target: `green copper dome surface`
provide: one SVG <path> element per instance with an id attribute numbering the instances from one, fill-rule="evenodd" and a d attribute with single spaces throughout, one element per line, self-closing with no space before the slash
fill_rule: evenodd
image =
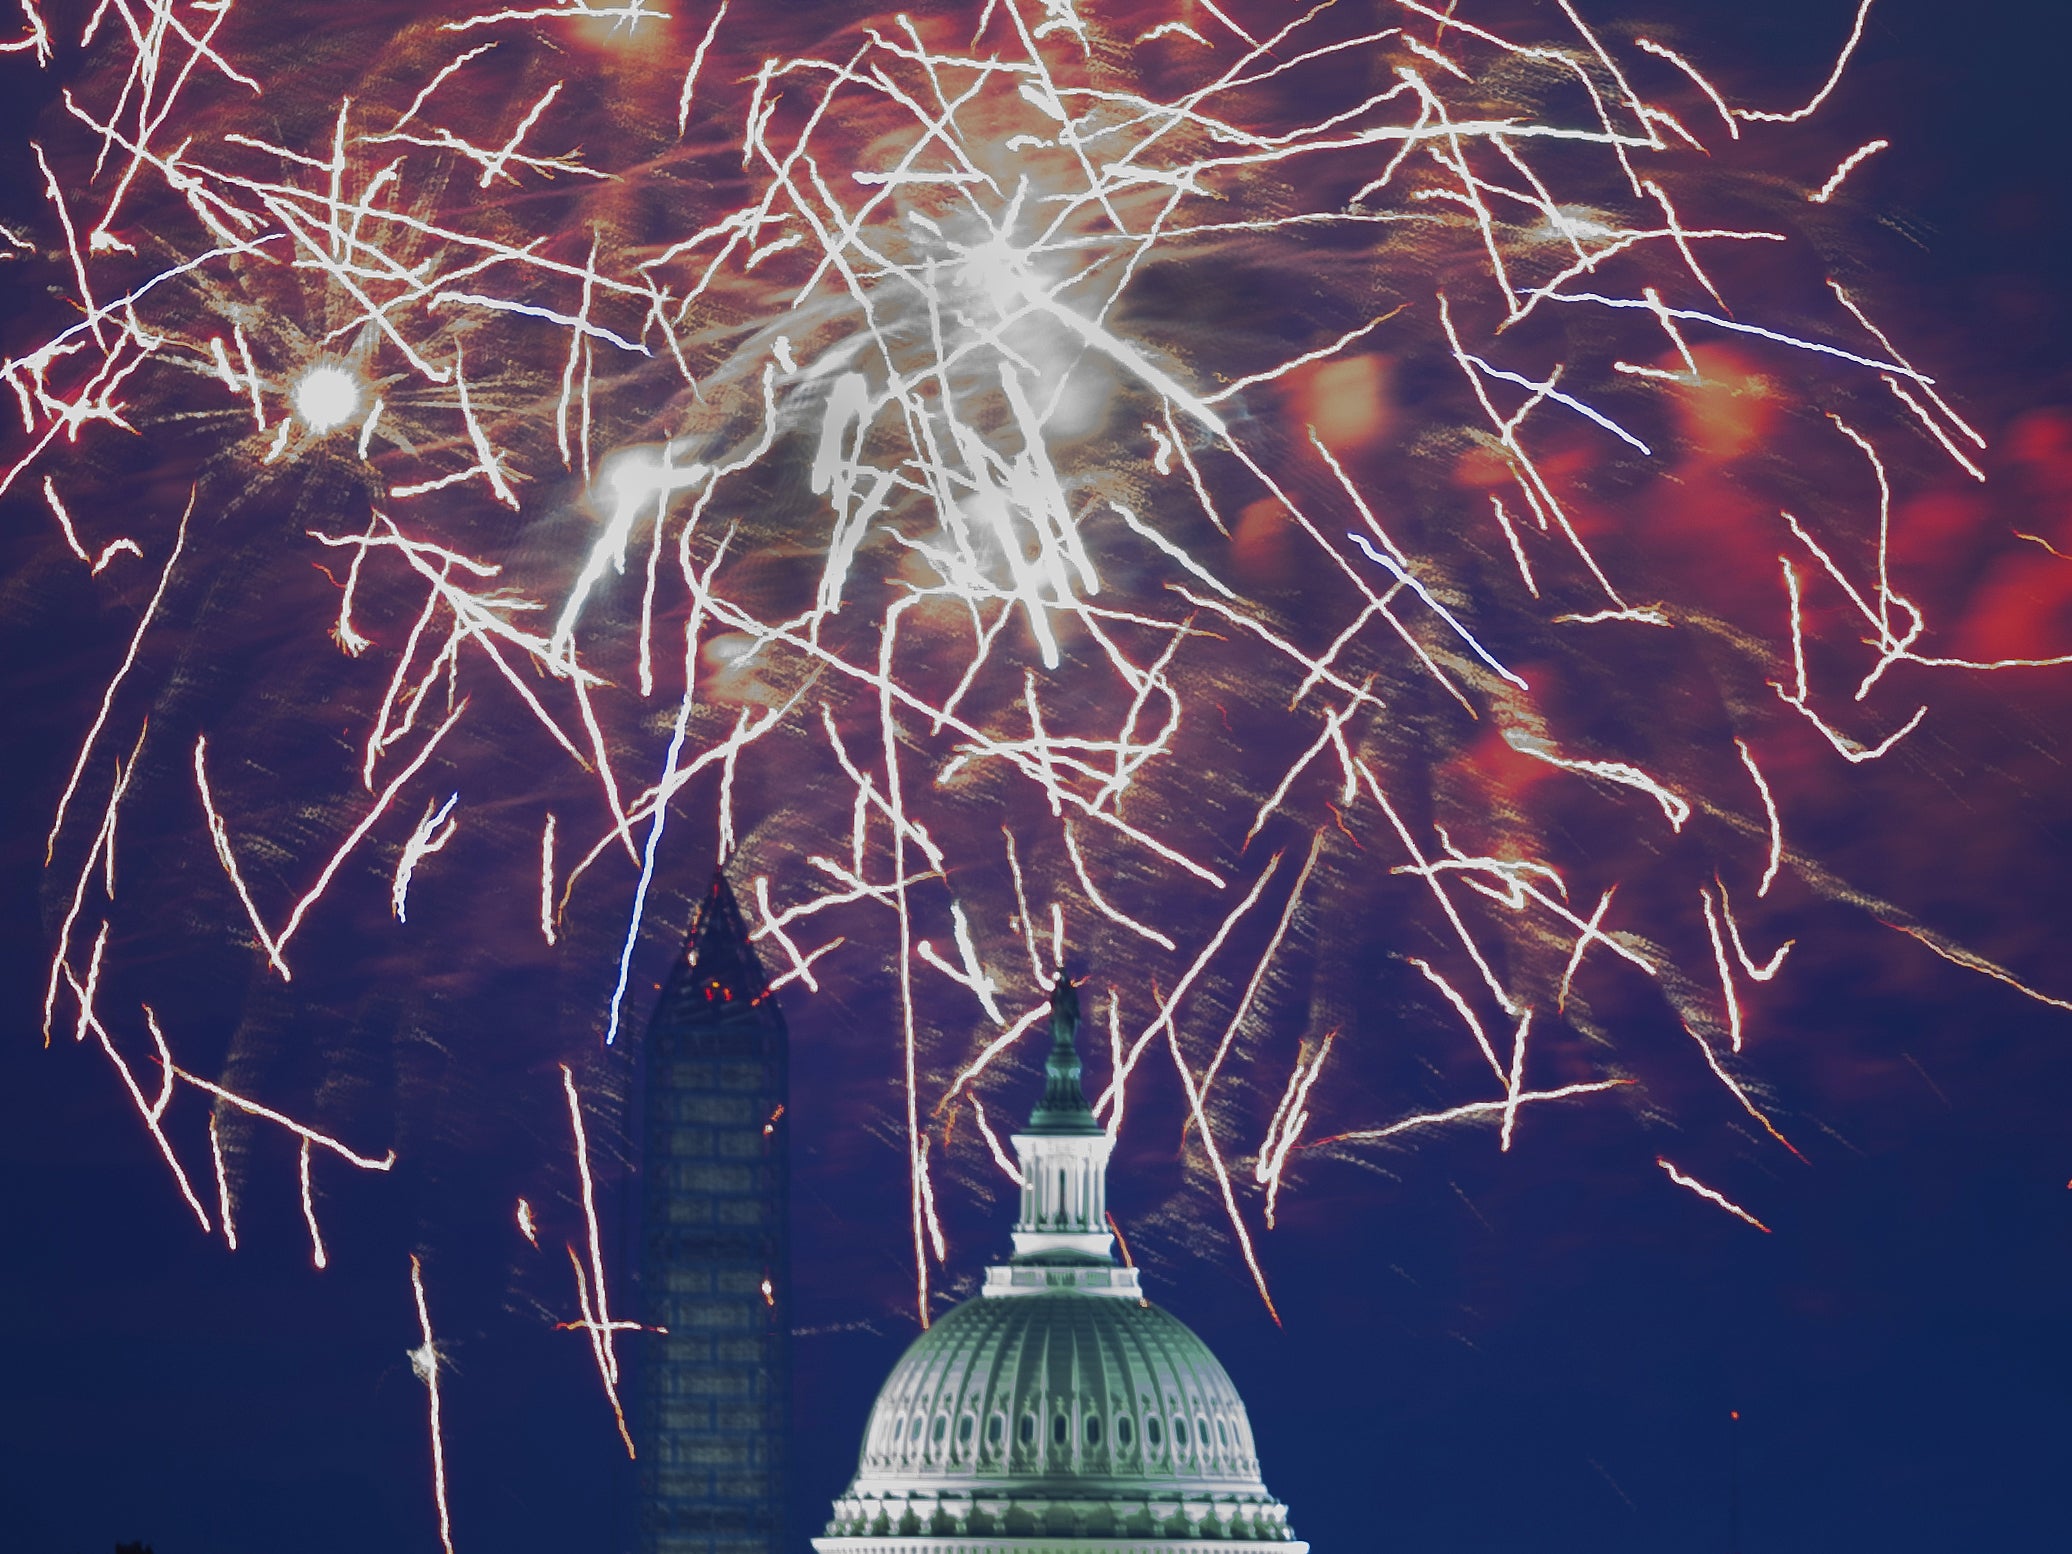
<path id="1" fill-rule="evenodd" d="M 868 1427 L 861 1465 L 865 1477 L 878 1473 L 989 1483 L 1067 1475 L 1086 1481 L 1259 1487 L 1258 1470 L 1242 1403 L 1221 1364 L 1183 1323 L 1156 1306 L 1067 1292 L 1016 1299 L 971 1301 L 952 1310 L 911 1346 L 884 1386 Z"/>
<path id="2" fill-rule="evenodd" d="M 1264 1488 L 1244 1406 L 1222 1365 L 1185 1325 L 1158 1306 L 1067 1291 L 1005 1299 L 976 1299 L 957 1306 L 914 1342 L 886 1382 L 870 1418 L 856 1480 L 835 1509 L 829 1537 L 1012 1534 L 1089 1538 L 1154 1537 L 1290 1545 L 1286 1511 Z"/>

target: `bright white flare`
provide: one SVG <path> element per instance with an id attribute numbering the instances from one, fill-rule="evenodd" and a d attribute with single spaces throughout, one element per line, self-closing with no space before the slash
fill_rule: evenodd
<path id="1" fill-rule="evenodd" d="M 321 435 L 336 429 L 351 419 L 360 407 L 361 395 L 358 379 L 345 368 L 331 363 L 311 368 L 298 380 L 292 392 L 292 400 L 296 413 L 313 432 Z"/>

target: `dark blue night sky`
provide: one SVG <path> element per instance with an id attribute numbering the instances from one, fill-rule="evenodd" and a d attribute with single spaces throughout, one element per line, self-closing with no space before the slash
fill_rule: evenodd
<path id="1" fill-rule="evenodd" d="M 1670 1186 L 1650 1164 L 1665 1135 L 1640 1138 L 1619 1110 L 1541 1108 L 1507 1157 L 1480 1131 L 1305 1168 L 1265 1252 L 1285 1326 L 1271 1324 L 1228 1245 L 1161 1256 L 1146 1285 L 1221 1355 L 1249 1405 L 1268 1483 L 1317 1552 L 1483 1551 L 1789 1554 L 2064 1548 L 2072 1385 L 2072 1016 L 1945 963 L 1857 914 L 1805 905 L 1799 956 L 1761 1003 L 1765 1075 L 1788 1100 L 1805 1164 L 1779 1152 L 1710 1153 L 1774 1232 L 1767 1237 Z M 0 899 L 0 1554 L 98 1554 L 135 1539 L 163 1554 L 340 1554 L 437 1549 L 407 1256 L 422 1248 L 448 1358 L 449 1456 L 459 1550 L 618 1552 L 631 1537 L 631 1485 L 582 1335 L 555 1331 L 514 1262 L 508 1175 L 476 1163 L 564 1147 L 547 1043 L 511 1039 L 508 1100 L 495 1062 L 462 1079 L 429 1047 L 397 1067 L 429 1096 L 415 1122 L 435 1144 L 381 1179 L 332 1170 L 322 1178 L 330 1270 L 313 1272 L 287 1155 L 252 1176 L 235 1257 L 194 1229 L 132 1107 L 93 1052 L 37 1035 L 54 915 L 41 857 L 52 805 L 134 615 L 50 564 L 49 515 L 26 487 L 0 504 L 0 652 L 7 723 Z M 1857 174 L 1890 217 L 1864 239 L 1915 361 L 1936 363 L 1995 445 L 1986 465 L 2026 503 L 2020 526 L 2072 547 L 2071 137 L 2065 120 L 2072 19 L 2054 4 L 1961 7 L 1882 0 L 1826 130 L 1831 144 L 1894 143 Z M 1803 843 L 2046 988 L 2072 996 L 2069 684 L 2057 670 L 1946 693 L 1932 731 Z M 800 1527 L 813 1529 L 850 1471 L 872 1392 L 913 1333 L 898 1140 L 848 1136 L 859 1078 L 842 1060 L 876 1011 L 823 1009 L 793 992 Z M 1799 100 L 1830 62 L 1845 6 L 1667 4 L 1686 30 L 1775 69 L 1777 101 Z M 434 1002 L 452 1028 L 494 1043 L 583 995 L 542 972 L 470 961 Z M 1169 1191 L 1177 1166 L 1147 1125 L 1124 1145 L 1110 1186 L 1122 1222 Z M 380 963 L 313 967 L 308 994 L 357 1030 L 379 1024 Z M 1006 1248 L 1006 1196 L 953 1207 L 952 1288 Z M 1377 946 L 1361 1029 L 1384 1031 L 1405 998 L 1402 967 Z M 608 1259 L 637 1241 L 624 1170 L 603 1163 Z M 1696 1091 L 1661 1101 L 1701 1139 L 1719 1097 Z M 667 885 L 676 912 L 712 865 L 686 848 Z M 2040 611 L 2044 653 L 2072 647 L 2072 610 Z M 34 103 L 16 101 L 0 142 L 20 146 Z M 7 199 L 36 196 L 8 170 Z M 138 955 L 177 955 L 173 934 Z"/>

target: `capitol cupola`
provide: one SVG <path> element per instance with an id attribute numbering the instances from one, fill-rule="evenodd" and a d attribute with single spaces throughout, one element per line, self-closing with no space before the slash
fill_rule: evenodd
<path id="1" fill-rule="evenodd" d="M 1106 1171 L 1114 1141 L 1086 1103 L 1076 1042 L 1079 1002 L 1062 977 L 1052 995 L 1052 1038 L 1043 1097 L 1013 1142 L 1023 1183 L 1012 1258 L 988 1269 L 981 1296 L 951 1309 L 909 1347 L 883 1386 L 868 1422 L 857 1472 L 814 1547 L 821 1554 L 959 1554 L 1307 1554 L 1262 1480 L 1247 1413 L 1227 1373 L 1202 1341 L 1179 1320 L 1143 1298 L 1136 1269 L 1116 1264 L 1106 1217 Z"/>

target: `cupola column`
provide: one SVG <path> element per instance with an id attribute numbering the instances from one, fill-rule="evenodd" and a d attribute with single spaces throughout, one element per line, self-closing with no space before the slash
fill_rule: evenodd
<path id="1" fill-rule="evenodd" d="M 1069 979 L 1061 975 L 1051 995 L 1052 1045 L 1046 1061 L 1046 1089 L 1026 1128 L 1012 1137 L 1023 1179 L 1021 1214 L 1013 1233 L 1015 1262 L 1113 1263 L 1112 1238 L 1107 1226 L 1105 1176 L 1113 1142 L 1086 1102 L 1076 1037 L 1079 1015 L 1077 993 Z"/>

